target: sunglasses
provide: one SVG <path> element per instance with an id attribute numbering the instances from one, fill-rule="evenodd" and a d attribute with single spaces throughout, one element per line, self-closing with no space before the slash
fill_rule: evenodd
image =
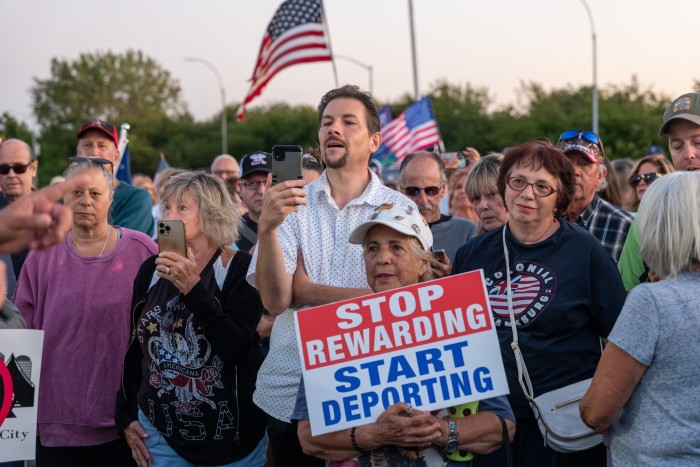
<path id="1" fill-rule="evenodd" d="M 67 159 L 72 163 L 90 162 L 101 165 L 109 165 L 113 169 L 113 164 L 110 160 L 102 158 L 89 157 L 81 156 L 72 156 Z"/>
<path id="2" fill-rule="evenodd" d="M 636 187 L 642 180 L 648 185 L 658 178 L 663 175 L 659 173 L 645 173 L 643 174 L 639 174 L 635 175 L 630 178 L 630 182 L 633 187 Z"/>
<path id="3" fill-rule="evenodd" d="M 0 164 L 0 174 L 5 175 L 9 174 L 10 170 L 13 170 L 17 174 L 22 174 L 26 172 L 30 166 L 31 162 L 28 164 L 15 164 L 11 165 L 7 164 Z"/>
<path id="4" fill-rule="evenodd" d="M 406 195 L 413 197 L 419 196 L 422 191 L 428 196 L 435 196 L 439 194 L 443 186 L 438 187 L 436 186 L 431 186 L 422 188 L 418 187 L 414 187 L 408 186 L 410 187 L 403 187 L 403 190 Z"/>
<path id="5" fill-rule="evenodd" d="M 567 130 L 560 135 L 559 141 L 569 140 L 574 139 L 583 139 L 594 144 L 602 144 L 600 139 L 598 135 L 594 133 L 589 131 L 575 130 Z"/>

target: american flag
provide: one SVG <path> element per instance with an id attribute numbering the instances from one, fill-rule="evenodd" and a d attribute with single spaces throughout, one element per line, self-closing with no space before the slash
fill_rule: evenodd
<path id="1" fill-rule="evenodd" d="M 285 68 L 297 64 L 332 60 L 331 52 L 325 36 L 322 8 L 320 0 L 287 0 L 278 9 L 268 27 L 261 45 L 255 69 L 251 80 L 252 84 L 246 97 L 237 112 L 237 119 L 242 121 L 246 105 L 259 95 L 270 80 L 279 72 Z"/>
<path id="2" fill-rule="evenodd" d="M 408 107 L 400 116 L 381 128 L 383 143 L 400 160 L 410 153 L 431 147 L 439 143 L 440 137 L 438 128 L 432 110 L 429 97 L 425 97 Z"/>
<path id="3" fill-rule="evenodd" d="M 511 279 L 512 300 L 514 315 L 517 319 L 525 312 L 541 292 L 541 288 L 540 281 L 537 277 L 528 275 L 517 275 Z M 496 314 L 505 317 L 509 317 L 507 298 L 507 282 L 505 278 L 502 281 L 494 285 L 489 291 L 489 298 L 492 310 Z"/>

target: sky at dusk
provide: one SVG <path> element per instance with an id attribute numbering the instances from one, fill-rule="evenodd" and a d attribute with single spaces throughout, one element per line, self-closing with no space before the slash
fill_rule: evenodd
<path id="1" fill-rule="evenodd" d="M 48 79 L 52 57 L 74 60 L 81 53 L 103 51 L 123 52 L 130 48 L 140 50 L 153 58 L 180 83 L 188 109 L 198 121 L 214 117 L 221 107 L 219 87 L 214 73 L 200 63 L 185 62 L 184 57 L 200 57 L 212 63 L 222 75 L 228 105 L 238 103 L 244 98 L 263 34 L 280 0 L 165 0 L 102 2 L 79 0 L 1 0 L 0 52 L 4 71 L 0 76 L 0 112 L 7 112 L 34 127 L 29 90 L 35 78 Z M 590 24 L 581 0 L 498 0 L 494 1 L 454 0 L 413 0 L 420 94 L 426 94 L 435 83 L 443 79 L 453 84 L 487 88 L 495 106 L 518 103 L 518 90 L 523 82 L 538 82 L 548 89 L 591 84 L 592 78 L 592 49 Z M 697 28 L 692 16 L 698 2 L 690 0 L 587 0 L 594 18 L 598 42 L 598 87 L 629 83 L 635 74 L 642 86 L 672 98 L 690 90 L 700 76 L 696 60 L 700 42 L 692 36 Z M 413 85 L 407 0 L 324 0 L 333 51 L 374 67 L 373 93 L 380 103 L 413 93 Z M 277 102 L 316 105 L 322 94 L 335 86 L 330 62 L 294 66 L 279 73 L 250 107 Z M 368 70 L 340 58 L 336 63 L 340 84 L 351 83 L 369 88 Z"/>

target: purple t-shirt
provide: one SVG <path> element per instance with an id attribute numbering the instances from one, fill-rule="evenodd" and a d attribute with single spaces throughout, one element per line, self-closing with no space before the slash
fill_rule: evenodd
<path id="1" fill-rule="evenodd" d="M 142 262 L 157 252 L 157 246 L 149 236 L 136 231 L 120 228 L 121 237 L 116 247 L 105 256 L 87 257 L 77 251 L 72 242 L 70 232 L 63 243 L 47 251 L 32 251 L 23 266 L 13 300 L 26 319 L 28 328 L 44 330 L 44 349 L 41 370 L 38 409 L 38 429 L 42 444 L 46 446 L 86 446 L 106 443 L 118 438 L 114 420 L 115 396 L 120 384 L 122 362 L 129 338 L 131 297 L 134 279 Z"/>

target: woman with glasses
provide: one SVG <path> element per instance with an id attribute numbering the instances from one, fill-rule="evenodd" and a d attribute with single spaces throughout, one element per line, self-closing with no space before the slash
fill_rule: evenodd
<path id="1" fill-rule="evenodd" d="M 237 236 L 241 220 L 222 180 L 205 172 L 185 172 L 169 177 L 158 193 L 162 204 L 162 220 L 179 220 L 184 223 L 187 255 L 166 250 L 144 261 L 134 282 L 132 305 L 132 338 L 126 352 L 121 390 L 117 396 L 116 420 L 132 450 L 133 457 L 140 467 L 191 467 L 202 465 L 257 467 L 265 464 L 267 444 L 264 413 L 253 403 L 252 396 L 259 367 L 262 361 L 256 330 L 263 308 L 258 292 L 245 279 L 251 257 L 248 253 L 229 248 Z"/>
<path id="2" fill-rule="evenodd" d="M 63 197 L 64 203 L 73 213 L 73 229 L 57 247 L 44 251 L 31 251 L 22 269 L 15 294 L 15 303 L 24 316 L 28 328 L 44 330 L 44 351 L 41 367 L 38 413 L 37 466 L 118 466 L 133 465 L 129 448 L 124 439 L 120 438 L 114 420 L 115 394 L 120 386 L 122 357 L 129 338 L 129 312 L 133 280 L 143 260 L 158 251 L 154 242 L 144 233 L 109 225 L 108 214 L 113 195 L 112 173 L 107 160 L 82 157 L 74 157 L 65 173 L 66 180 L 86 176 L 90 182 L 82 189 L 76 189 Z"/>
<path id="3" fill-rule="evenodd" d="M 647 156 L 638 160 L 633 167 L 629 179 L 629 183 L 632 188 L 630 203 L 628 207 L 628 211 L 635 212 L 639 209 L 639 205 L 644 194 L 654 180 L 673 171 L 672 165 L 668 162 L 664 156 Z"/>
<path id="4" fill-rule="evenodd" d="M 509 214 L 508 223 L 471 240 L 457 252 L 452 274 L 483 268 L 485 279 L 510 389 L 509 399 L 516 417 L 517 431 L 512 447 L 515 466 L 605 466 L 605 449 L 600 445 L 589 450 L 568 454 L 562 454 L 545 445 L 533 412 L 520 384 L 512 343 L 511 310 L 524 360 L 536 396 L 592 377 L 601 354 L 601 338 L 606 337 L 612 328 L 623 304 L 625 295 L 615 264 L 594 236 L 561 218 L 574 194 L 574 169 L 568 158 L 549 142 L 533 141 L 514 147 L 508 151 L 500 168 L 497 185 Z"/>

